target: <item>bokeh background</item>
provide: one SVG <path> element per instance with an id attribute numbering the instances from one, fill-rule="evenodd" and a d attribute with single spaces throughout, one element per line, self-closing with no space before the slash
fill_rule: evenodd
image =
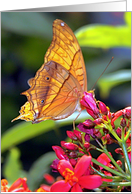
<path id="1" fill-rule="evenodd" d="M 34 167 L 36 160 L 45 154 L 52 153 L 52 145 L 60 145 L 60 141 L 66 139 L 66 130 L 72 130 L 72 120 L 68 120 L 64 122 L 45 121 L 39 124 L 33 124 L 19 120 L 11 123 L 11 120 L 19 114 L 20 107 L 26 102 L 26 97 L 19 94 L 28 89 L 27 80 L 35 75 L 36 72 L 40 67 L 43 64 L 44 56 L 52 40 L 52 24 L 55 19 L 60 19 L 65 21 L 77 36 L 82 50 L 87 72 L 88 86 L 88 90 L 95 88 L 96 100 L 102 100 L 108 106 L 112 112 L 116 111 L 130 105 L 130 89 L 131 81 L 130 83 L 131 53 L 131 37 L 130 39 L 131 33 L 130 29 L 125 35 L 123 31 L 118 31 L 109 42 L 111 42 L 113 46 L 104 46 L 105 40 L 99 45 L 86 43 L 86 46 L 82 41 L 78 33 L 79 29 L 86 25 L 93 26 L 99 25 L 103 26 L 122 27 L 126 28 L 127 24 L 125 18 L 125 13 L 121 12 L 67 12 L 63 13 L 59 12 L 43 12 L 45 13 L 37 12 L 3 12 L 1 15 L 1 130 L 3 139 L 2 160 L 2 177 L 8 178 L 11 183 L 16 177 L 21 175 L 24 176 Z M 94 86 L 95 83 L 113 56 L 114 56 L 114 59 L 96 85 Z M 41 172 L 49 172 L 49 163 L 52 163 L 52 156 L 50 161 L 45 168 L 43 162 L 42 165 Z M 120 43 L 118 46 L 114 44 L 120 36 Z M 102 37 L 109 33 L 102 30 Z M 101 84 L 101 79 L 106 80 L 107 84 Z M 88 117 L 86 113 L 85 117 L 81 117 L 82 122 Z M 15 152 L 16 161 L 11 154 Z M 95 36 L 94 42 L 100 36 Z M 127 17 L 131 20 L 131 14 Z M 91 41 L 90 36 L 87 42 Z M 37 174 L 35 179 L 39 179 Z M 81 120 L 77 120 L 76 124 L 80 121 Z M 50 158 L 50 154 L 46 156 Z M 126 41 L 126 44 L 121 44 Z M 29 133 L 28 137 L 25 136 Z M 14 178 L 12 174 L 13 171 L 14 175 Z M 12 172 L 10 169 L 12 166 Z M 42 181 L 40 177 L 40 182 Z"/>

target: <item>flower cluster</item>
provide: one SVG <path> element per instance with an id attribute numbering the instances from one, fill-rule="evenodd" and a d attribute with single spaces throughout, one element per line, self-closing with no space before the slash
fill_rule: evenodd
<path id="1" fill-rule="evenodd" d="M 80 185 L 80 188 L 72 189 L 75 191 L 88 191 L 97 188 L 100 183 L 100 188 L 104 189 L 104 187 L 106 191 L 121 191 L 124 189 L 128 189 L 130 185 L 130 180 L 131 168 L 130 164 L 131 160 L 131 124 L 131 107 L 128 107 L 115 113 L 111 113 L 109 108 L 102 102 L 95 99 L 93 91 L 89 93 L 85 92 L 80 104 L 85 107 L 88 113 L 93 119 L 88 119 L 81 123 L 77 126 L 79 130 L 67 131 L 67 136 L 72 140 L 69 142 L 61 141 L 61 146 L 54 146 L 52 147 L 55 152 L 58 159 L 54 160 L 51 166 L 54 172 L 58 171 L 62 174 L 58 168 L 60 161 L 67 161 L 74 169 L 78 164 L 78 160 L 82 160 L 83 156 L 91 157 L 91 161 L 90 165 L 87 169 L 87 173 L 94 179 L 95 174 L 101 177 L 102 185 L 100 179 L 93 181 L 95 187 L 88 188 L 88 183 L 85 185 Z M 109 152 L 108 149 L 109 145 L 113 145 L 112 144 L 117 146 L 113 153 Z M 113 156 L 116 153 L 120 154 L 119 160 L 115 160 Z M 94 158 L 94 150 L 99 151 L 98 157 Z M 115 128 L 115 121 L 121 122 L 119 126 Z M 91 179 L 87 177 L 88 182 Z M 54 183 L 54 185 L 59 184 L 60 183 Z M 121 158 L 124 158 L 123 163 Z M 96 142 L 97 146 L 96 144 L 91 142 Z"/>
<path id="2" fill-rule="evenodd" d="M 130 166 L 131 158 L 131 107 L 127 107 L 124 109 L 114 113 L 111 113 L 109 108 L 102 102 L 95 99 L 93 91 L 89 93 L 85 92 L 80 102 L 82 106 L 86 109 L 88 113 L 92 118 L 86 120 L 78 125 L 78 129 L 74 129 L 73 131 L 67 131 L 67 136 L 71 139 L 69 142 L 61 141 L 61 146 L 51 146 L 55 152 L 58 159 L 55 159 L 51 165 L 52 170 L 55 174 L 55 172 L 59 172 L 61 176 L 60 176 L 55 179 L 51 175 L 45 174 L 44 177 L 50 185 L 41 185 L 39 189 L 35 190 L 38 192 L 88 192 L 98 188 L 102 189 L 102 191 L 108 191 L 117 192 L 127 190 L 125 191 L 130 191 L 131 181 L 131 164 Z M 1 183 L 2 187 L 2 191 L 8 192 L 13 191 L 26 191 L 30 192 L 26 183 L 26 178 L 20 178 L 8 188 L 7 186 L 7 182 L 4 178 Z M 118 154 L 118 160 L 113 157 Z M 94 155 L 96 151 L 98 154 Z"/>

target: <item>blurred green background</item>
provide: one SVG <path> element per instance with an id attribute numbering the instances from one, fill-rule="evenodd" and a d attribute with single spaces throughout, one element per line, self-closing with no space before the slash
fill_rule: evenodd
<path id="1" fill-rule="evenodd" d="M 52 24 L 55 19 L 59 19 L 64 20 L 76 35 L 82 50 L 87 72 L 88 86 L 88 90 L 95 88 L 96 99 L 103 101 L 106 105 L 110 107 L 111 113 L 130 105 L 130 100 L 131 72 L 130 74 L 131 64 L 131 13 L 115 12 L 51 12 L 53 13 L 47 12 L 2 12 L 1 15 L 1 121 L 2 143 L 2 177 L 8 178 L 10 183 L 21 175 L 22 176 L 26 175 L 30 180 L 29 184 L 32 189 L 36 188 L 33 183 L 41 182 L 42 176 L 45 172 L 49 172 L 49 166 L 55 156 L 52 150 L 52 145 L 60 145 L 60 141 L 66 139 L 66 130 L 72 130 L 72 120 L 68 119 L 63 122 L 46 121 L 36 124 L 19 120 L 11 123 L 11 120 L 19 114 L 20 107 L 26 102 L 26 97 L 19 94 L 28 89 L 27 80 L 35 75 L 36 72 L 40 67 L 43 64 L 44 56 L 52 40 Z M 114 59 L 96 85 L 94 87 L 94 84 L 101 74 L 111 59 L 113 56 Z M 76 122 L 76 125 L 80 120 L 83 121 L 89 116 L 86 113 L 85 116 L 80 117 Z M 30 178 L 36 176 L 34 181 Z M 39 163 L 35 163 L 39 157 Z M 39 170 L 34 171 L 35 167 Z M 44 154 L 49 154 L 48 155 L 41 156 Z M 48 156 L 49 160 L 45 160 Z M 38 168 L 34 166 L 38 164 Z M 75 118 L 74 113 L 72 118 Z M 42 165 L 39 164 L 41 160 Z"/>

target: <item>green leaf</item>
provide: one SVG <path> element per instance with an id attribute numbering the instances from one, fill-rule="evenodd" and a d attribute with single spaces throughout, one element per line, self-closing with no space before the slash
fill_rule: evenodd
<path id="1" fill-rule="evenodd" d="M 15 147 L 13 148 L 10 150 L 9 150 L 8 154 L 4 163 L 3 169 L 1 170 L 3 170 L 3 174 L 6 179 L 7 179 L 9 184 L 12 184 L 17 178 L 18 180 L 18 178 L 23 176 L 24 178 L 24 173 L 23 175 L 21 168 L 22 170 L 22 165 L 20 159 L 20 152 L 18 148 Z"/>
<path id="2" fill-rule="evenodd" d="M 18 144 L 30 139 L 48 131 L 55 129 L 55 122 L 50 120 L 36 124 L 32 124 L 31 122 L 25 122 L 25 121 L 20 123 L 9 129 L 2 135 L 1 144 L 1 152 L 3 152 L 10 148 L 12 146 L 18 145 Z"/>
<path id="3" fill-rule="evenodd" d="M 50 14 L 50 18 L 46 13 L 28 12 L 3 12 L 1 15 L 1 25 L 2 29 L 5 29 L 14 33 L 16 33 L 24 35 L 37 36 L 42 37 L 46 36 L 47 37 L 51 37 L 52 35 L 52 30 L 49 31 L 50 28 L 52 28 L 51 23 L 52 23 L 54 19 L 53 19 Z"/>
<path id="4" fill-rule="evenodd" d="M 126 23 L 131 27 L 131 12 L 125 12 L 124 17 Z"/>
<path id="5" fill-rule="evenodd" d="M 40 182 L 45 179 L 43 177 L 43 176 L 45 173 L 49 173 L 50 169 L 50 165 L 51 165 L 54 159 L 56 159 L 56 156 L 54 152 L 49 152 L 43 155 L 35 161 L 31 167 L 27 176 L 27 183 L 30 189 L 33 191 L 40 186 Z"/>
<path id="6" fill-rule="evenodd" d="M 52 120 L 47 120 L 37 124 L 33 124 L 30 122 L 26 122 L 24 121 L 17 124 L 11 128 L 6 131 L 2 136 L 1 141 L 1 153 L 5 152 L 5 151 L 11 147 L 19 144 L 25 141 L 35 137 L 39 135 L 43 134 L 51 130 L 55 130 L 61 127 L 63 127 L 67 125 L 71 124 L 71 129 L 73 125 L 72 124 L 74 119 L 77 117 L 78 113 L 79 112 L 75 112 L 69 117 L 68 118 L 56 121 L 56 122 Z M 79 122 L 83 120 L 88 117 L 87 113 L 82 111 L 82 112 L 78 119 L 76 120 Z"/>
<path id="7" fill-rule="evenodd" d="M 131 79 L 131 71 L 129 70 L 121 70 L 119 71 L 107 74 L 107 76 L 104 76 L 101 78 L 100 79 L 97 84 L 98 84 L 98 85 L 100 89 L 100 94 L 102 98 L 106 98 L 108 96 L 111 89 L 116 86 L 127 81 L 130 81 Z"/>
<path id="8" fill-rule="evenodd" d="M 131 20 L 131 16 L 129 12 L 128 14 L 125 15 L 125 19 L 128 25 L 111 26 L 109 25 L 99 25 L 97 24 L 87 25 L 80 28 L 75 32 L 75 34 L 79 42 L 80 46 L 84 46 L 95 47 L 105 49 L 107 49 L 115 47 L 131 47 L 131 28 L 130 24 Z"/>

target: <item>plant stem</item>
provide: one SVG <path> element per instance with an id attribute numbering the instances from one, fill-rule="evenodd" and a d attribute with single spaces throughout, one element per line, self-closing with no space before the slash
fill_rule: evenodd
<path id="1" fill-rule="evenodd" d="M 104 165 L 96 160 L 97 159 L 92 158 L 92 162 L 102 167 L 108 171 L 118 176 L 120 176 L 126 178 L 126 175 L 123 174 L 112 169 L 105 165 Z"/>
<path id="2" fill-rule="evenodd" d="M 128 153 L 126 148 L 126 144 L 123 140 L 122 145 L 122 147 L 124 155 L 126 162 L 129 173 L 130 175 L 131 173 L 131 166 L 130 161 L 128 155 Z"/>
<path id="3" fill-rule="evenodd" d="M 110 183 L 104 182 L 101 186 L 105 187 L 108 186 L 131 186 L 131 182 L 108 182 Z"/>
<path id="4" fill-rule="evenodd" d="M 125 173 L 120 167 L 109 153 L 105 147 L 103 147 L 103 145 L 96 139 L 97 142 L 103 150 L 103 151 L 110 159 L 115 166 L 121 173 L 125 174 Z"/>

